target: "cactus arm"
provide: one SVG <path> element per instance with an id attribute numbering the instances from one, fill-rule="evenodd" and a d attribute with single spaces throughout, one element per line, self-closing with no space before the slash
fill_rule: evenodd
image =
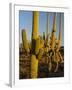
<path id="1" fill-rule="evenodd" d="M 26 32 L 23 28 L 22 33 L 22 35 L 23 47 L 27 53 L 28 51 L 29 53 L 29 48 L 27 38 Z"/>

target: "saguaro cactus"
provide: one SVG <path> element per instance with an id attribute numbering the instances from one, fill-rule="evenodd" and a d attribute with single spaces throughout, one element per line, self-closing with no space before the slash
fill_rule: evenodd
<path id="1" fill-rule="evenodd" d="M 46 40 L 45 41 L 47 47 L 48 44 L 48 38 L 49 36 L 48 32 L 49 28 L 49 13 L 47 13 L 47 19 L 46 30 Z"/>
<path id="2" fill-rule="evenodd" d="M 61 45 L 62 37 L 62 14 L 60 12 L 60 25 L 59 34 L 58 45 L 57 50 L 59 50 Z"/>
<path id="3" fill-rule="evenodd" d="M 38 11 L 34 11 L 33 14 L 33 22 L 32 35 L 32 53 L 33 55 L 31 57 L 31 78 L 37 78 L 38 71 L 37 73 L 38 69 L 38 60 L 36 58 L 36 54 L 38 54 L 39 50 L 39 42 L 40 42 L 38 38 L 39 34 L 38 36 L 38 24 L 39 20 L 38 22 L 39 18 L 39 12 Z"/>
<path id="4" fill-rule="evenodd" d="M 52 50 L 54 50 L 56 37 L 56 13 L 54 13 L 54 17 L 53 26 L 52 36 L 51 45 Z"/>
<path id="5" fill-rule="evenodd" d="M 23 28 L 22 33 L 22 35 L 23 47 L 27 53 L 28 51 L 29 53 L 29 48 L 27 39 L 26 32 Z"/>

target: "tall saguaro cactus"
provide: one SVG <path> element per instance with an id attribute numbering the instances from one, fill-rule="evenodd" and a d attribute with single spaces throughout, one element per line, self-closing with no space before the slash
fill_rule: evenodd
<path id="1" fill-rule="evenodd" d="M 54 17 L 53 26 L 52 36 L 51 45 L 52 50 L 54 50 L 56 37 L 56 13 L 54 13 Z"/>
<path id="2" fill-rule="evenodd" d="M 62 14 L 60 12 L 60 25 L 59 34 L 58 45 L 57 50 L 59 50 L 61 45 L 62 37 Z"/>
<path id="3" fill-rule="evenodd" d="M 48 39 L 49 35 L 48 37 L 49 33 L 48 35 L 49 25 L 49 13 L 47 13 L 47 19 L 46 30 L 46 45 L 48 45 Z"/>
<path id="4" fill-rule="evenodd" d="M 32 35 L 32 50 L 31 63 L 31 78 L 37 78 L 37 76 L 38 72 L 37 74 L 38 68 L 38 59 L 36 58 L 36 54 L 38 54 L 39 50 L 39 46 L 38 46 L 40 42 L 41 41 L 37 38 L 39 37 L 38 32 L 38 26 L 39 22 L 38 24 L 39 20 L 39 12 L 38 11 L 34 11 L 33 14 L 33 22 Z"/>

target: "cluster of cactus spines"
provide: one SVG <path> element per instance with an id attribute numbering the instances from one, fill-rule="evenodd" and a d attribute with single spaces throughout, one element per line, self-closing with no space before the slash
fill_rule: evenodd
<path id="1" fill-rule="evenodd" d="M 39 33 L 38 29 L 39 25 L 39 13 L 38 11 L 34 11 L 33 14 L 33 20 L 32 29 L 32 33 L 31 42 L 28 43 L 27 40 L 27 38 L 25 30 L 22 30 L 22 36 L 23 46 L 26 52 L 30 52 L 31 54 L 31 78 L 37 78 L 38 76 L 38 61 L 41 60 L 43 55 L 47 54 L 48 59 L 47 59 L 48 61 L 47 62 L 49 71 L 51 72 L 52 70 L 52 65 L 54 61 L 56 64 L 56 68 L 54 70 L 55 73 L 58 69 L 58 63 L 61 61 L 63 61 L 62 55 L 61 54 L 59 50 L 60 50 L 62 37 L 62 14 L 60 14 L 60 26 L 59 37 L 60 38 L 56 39 L 56 32 L 57 30 L 56 25 L 57 27 L 56 18 L 56 13 L 54 13 L 53 27 L 51 39 L 52 40 L 48 41 L 49 37 L 48 31 L 49 25 L 48 27 L 49 21 L 49 17 L 47 12 L 47 23 L 46 27 L 47 27 L 46 31 L 46 35 L 45 37 L 45 32 L 43 32 L 43 36 L 40 36 Z"/>
<path id="2" fill-rule="evenodd" d="M 22 33 L 22 37 L 23 47 L 28 54 L 29 52 L 29 48 L 27 38 L 26 32 L 23 28 Z"/>

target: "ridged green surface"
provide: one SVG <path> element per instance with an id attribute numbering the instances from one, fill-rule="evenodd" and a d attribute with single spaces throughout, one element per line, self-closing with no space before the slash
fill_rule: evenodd
<path id="1" fill-rule="evenodd" d="M 23 28 L 22 33 L 22 35 L 23 47 L 27 53 L 28 51 L 29 53 L 29 48 L 27 38 L 26 32 Z"/>

